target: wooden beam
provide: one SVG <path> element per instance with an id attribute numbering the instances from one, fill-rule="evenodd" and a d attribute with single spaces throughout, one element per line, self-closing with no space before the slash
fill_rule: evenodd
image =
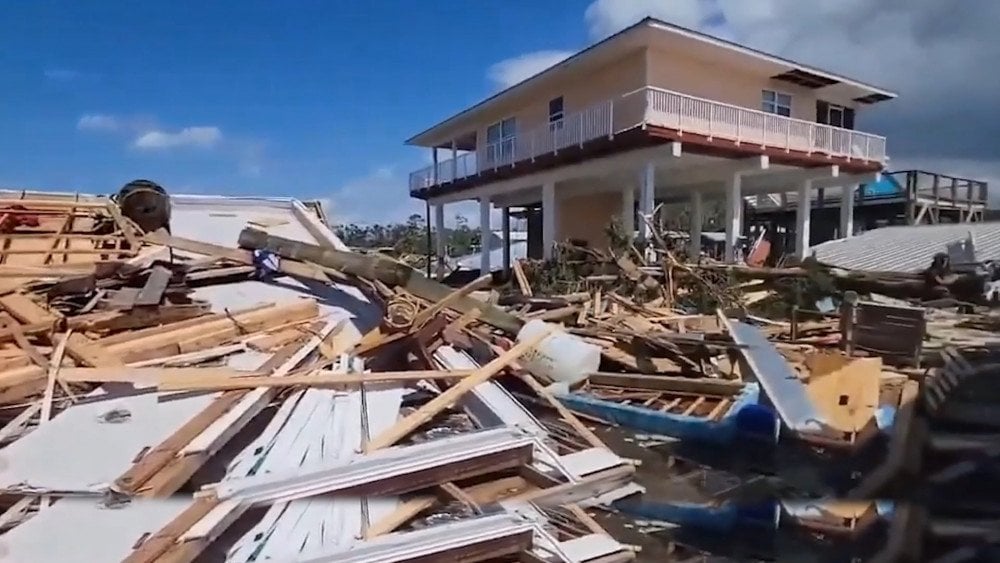
<path id="1" fill-rule="evenodd" d="M 294 240 L 273 236 L 255 229 L 247 228 L 240 233 L 239 243 L 242 248 L 265 249 L 285 258 L 304 261 L 367 279 L 376 280 L 390 286 L 401 286 L 412 294 L 431 302 L 438 302 L 454 292 L 451 288 L 428 278 L 402 263 L 383 257 L 363 255 L 304 243 Z M 510 334 L 516 334 L 525 323 L 501 308 L 464 296 L 456 298 L 448 307 L 461 313 L 474 309 L 482 309 L 481 320 Z"/>
<path id="2" fill-rule="evenodd" d="M 47 381 L 44 393 L 42 404 L 40 424 L 45 424 L 50 420 L 52 412 L 52 404 L 54 397 L 54 390 L 59 372 L 70 336 L 72 332 L 67 332 L 60 340 L 52 356 L 52 360 L 49 364 Z"/>
<path id="3" fill-rule="evenodd" d="M 476 386 L 490 379 L 509 364 L 536 347 L 556 329 L 551 327 L 532 338 L 518 343 L 509 350 L 493 360 L 398 422 L 371 441 L 366 448 L 367 452 L 390 446 L 433 418 L 443 410 L 455 404 L 459 399 Z"/>
<path id="4" fill-rule="evenodd" d="M 418 515 L 422 512 L 434 506 L 438 501 L 437 497 L 430 495 L 422 495 L 408 500 L 397 507 L 397 509 L 367 528 L 364 535 L 366 540 L 367 539 L 390 533 Z"/>
<path id="5" fill-rule="evenodd" d="M 412 323 L 412 330 L 418 330 L 426 323 L 441 311 L 480 288 L 488 285 L 492 279 L 492 275 L 487 274 L 476 279 L 439 300 L 430 307 L 417 314 Z"/>
<path id="6" fill-rule="evenodd" d="M 176 544 L 178 538 L 204 517 L 219 504 L 218 500 L 212 497 L 202 497 L 196 499 L 190 506 L 165 526 L 144 540 L 129 556 L 124 559 L 122 563 L 154 563 Z"/>
<path id="7" fill-rule="evenodd" d="M 157 244 L 180 250 L 209 256 L 222 258 L 245 265 L 254 265 L 252 252 L 172 236 L 162 230 L 152 233 L 147 233 L 144 237 L 145 241 L 153 244 Z M 329 283 L 331 274 L 345 280 L 343 275 L 336 271 L 292 260 L 284 259 L 279 262 L 278 271 L 291 276 Z"/>
<path id="8" fill-rule="evenodd" d="M 124 383 L 155 384 L 193 378 L 216 378 L 227 380 L 234 378 L 252 376 L 254 372 L 247 372 L 224 367 L 188 367 L 142 368 L 121 366 L 123 367 L 95 368 L 91 367 L 71 368 L 63 368 L 59 373 L 59 379 L 66 382 L 79 383 Z"/>
<path id="9" fill-rule="evenodd" d="M 743 390 L 745 386 L 744 382 L 724 380 L 716 380 L 705 378 L 695 378 L 671 376 L 653 376 L 637 374 L 623 374 L 603 372 L 599 372 L 589 376 L 588 381 L 593 384 L 600 385 L 618 386 L 633 389 L 646 389 L 651 390 L 681 392 L 720 396 L 734 396 Z"/>
<path id="10" fill-rule="evenodd" d="M 461 379 L 473 374 L 474 370 L 436 371 L 438 370 L 334 374 L 313 374 L 289 375 L 281 377 L 265 376 L 251 376 L 238 373 L 231 374 L 219 373 L 212 369 L 202 368 L 198 374 L 198 368 L 190 368 L 172 375 L 161 374 L 156 376 L 160 391 L 201 390 L 224 390 L 254 388 L 300 386 L 315 388 L 339 387 L 361 383 L 412 382 L 428 379 L 437 380 Z"/>

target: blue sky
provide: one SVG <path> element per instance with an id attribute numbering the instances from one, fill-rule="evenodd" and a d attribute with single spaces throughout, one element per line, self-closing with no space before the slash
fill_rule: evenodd
<path id="1" fill-rule="evenodd" d="M 405 176 L 428 160 L 427 152 L 402 145 L 405 138 L 498 89 L 496 63 L 530 52 L 575 49 L 588 44 L 590 37 L 582 15 L 590 2 L 384 0 L 380 1 L 302 1 L 287 4 L 254 0 L 203 2 L 86 2 L 50 1 L 7 3 L 0 27 L 4 99 L 0 107 L 0 184 L 6 187 L 30 187 L 110 192 L 134 177 L 150 177 L 176 192 L 239 193 L 329 198 L 346 213 L 382 219 L 406 205 Z M 372 198 L 355 193 L 384 192 Z"/>
<path id="2" fill-rule="evenodd" d="M 407 173 L 429 163 L 429 151 L 403 146 L 407 137 L 649 14 L 900 90 L 900 100 L 860 121 L 870 131 L 889 134 L 894 165 L 1000 178 L 1000 165 L 991 146 L 966 142 L 968 127 L 954 127 L 956 123 L 991 124 L 994 88 L 963 92 L 963 114 L 956 116 L 952 88 L 970 69 L 983 67 L 972 56 L 994 61 L 973 25 L 983 19 L 970 16 L 968 25 L 952 22 L 955 32 L 937 39 L 917 32 L 942 17 L 932 0 L 920 0 L 920 8 L 891 9 L 878 0 L 806 5 L 797 0 L 342 0 L 165 2 L 39 0 L 5 3 L 0 20 L 0 186 L 110 193 L 137 176 L 156 180 L 173 192 L 276 195 L 326 199 L 336 220 L 370 222 L 400 219 L 423 206 L 407 198 Z M 936 68 L 942 80 L 924 81 L 923 64 Z M 943 143 L 940 131 L 958 132 Z M 936 119 L 953 127 L 928 126 Z M 476 211 L 463 212 L 474 224 Z"/>

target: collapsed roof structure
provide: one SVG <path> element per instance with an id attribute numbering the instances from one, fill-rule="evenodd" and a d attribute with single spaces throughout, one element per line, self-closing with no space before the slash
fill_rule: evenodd
<path id="1" fill-rule="evenodd" d="M 516 375 L 529 385 L 515 392 L 489 377 L 508 368 L 530 344 L 504 351 L 493 342 L 470 342 L 462 327 L 473 319 L 431 310 L 424 320 L 449 340 L 425 344 L 424 371 L 375 369 L 381 358 L 399 352 L 385 347 L 383 293 L 345 282 L 338 272 L 235 247 L 241 231 L 249 225 L 274 235 L 336 250 L 347 250 L 313 208 L 293 199 L 171 196 L 169 230 L 145 234 L 112 198 L 71 194 L 7 192 L 0 199 L 4 245 L 0 252 L 0 301 L 4 323 L 0 380 L 3 514 L 0 519 L 5 556 L 16 561 L 192 561 L 200 557 L 228 561 L 476 561 L 529 554 L 533 561 L 629 561 L 635 554 L 607 534 L 581 507 L 634 493 L 632 463 L 614 454 L 523 370 Z M 443 383 L 483 374 L 451 403 Z M 522 397 L 533 396 L 530 411 Z M 311 377 L 308 387 L 293 386 Z"/>

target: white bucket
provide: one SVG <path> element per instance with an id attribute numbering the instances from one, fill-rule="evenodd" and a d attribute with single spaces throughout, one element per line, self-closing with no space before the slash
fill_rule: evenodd
<path id="1" fill-rule="evenodd" d="M 587 342 L 558 328 L 531 351 L 521 357 L 521 364 L 534 375 L 548 379 L 556 383 L 574 384 L 584 379 L 599 369 L 601 356 L 601 348 Z M 525 324 L 516 336 L 518 341 L 528 340 L 549 329 L 554 325 L 536 319 Z"/>

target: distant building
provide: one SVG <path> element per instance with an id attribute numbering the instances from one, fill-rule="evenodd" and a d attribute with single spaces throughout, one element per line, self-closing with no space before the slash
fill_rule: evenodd
<path id="1" fill-rule="evenodd" d="M 846 185 L 852 195 L 857 186 L 876 179 L 886 161 L 886 138 L 854 129 L 858 110 L 897 96 L 893 92 L 654 19 L 648 18 L 408 139 L 408 144 L 431 148 L 434 164 L 410 174 L 410 194 L 435 206 L 435 226 L 443 231 L 446 204 L 478 199 L 483 233 L 491 232 L 490 214 L 494 206 L 501 209 L 507 222 L 513 209 L 527 217 L 529 255 L 550 256 L 555 242 L 572 238 L 600 248 L 608 244 L 604 228 L 617 216 L 627 231 L 648 237 L 646 224 L 635 211 L 648 216 L 658 202 L 690 202 L 692 210 L 691 240 L 700 241 L 705 199 L 720 198 L 726 200 L 724 255 L 734 261 L 744 224 L 746 197 L 795 191 L 798 200 L 811 200 L 818 191 Z M 797 216 L 797 252 L 805 256 L 809 247 L 809 212 Z M 480 254 L 482 270 L 492 270 L 494 256 L 488 252 Z M 849 226 L 854 214 L 846 212 L 841 222 Z M 441 148 L 451 159 L 440 158 Z"/>

